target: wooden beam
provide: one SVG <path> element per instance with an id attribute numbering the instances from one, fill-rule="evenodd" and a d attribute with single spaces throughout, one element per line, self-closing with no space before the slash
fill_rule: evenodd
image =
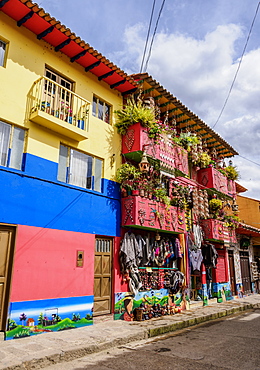
<path id="1" fill-rule="evenodd" d="M 44 31 L 37 35 L 37 39 L 39 39 L 39 40 L 46 36 L 54 30 L 54 26 L 51 26 L 49 27 Z"/>
<path id="2" fill-rule="evenodd" d="M 87 52 L 87 50 L 84 50 L 82 51 L 71 58 L 70 61 L 73 62 L 75 61 L 86 54 Z"/>
<path id="3" fill-rule="evenodd" d="M 131 89 L 122 93 L 123 97 L 125 95 L 134 94 L 132 93 L 136 92 L 137 88 L 138 87 Z"/>
<path id="4" fill-rule="evenodd" d="M 57 52 L 61 49 L 67 45 L 71 42 L 71 40 L 69 37 L 68 39 L 64 41 L 55 47 L 55 51 Z"/>
<path id="5" fill-rule="evenodd" d="M 35 14 L 34 11 L 31 11 L 28 13 L 23 17 L 19 20 L 17 22 L 17 26 L 19 27 L 23 24 L 28 20 Z"/>
<path id="6" fill-rule="evenodd" d="M 101 61 L 96 61 L 98 62 L 95 62 L 92 64 L 86 67 L 85 68 L 86 73 L 87 72 L 94 68 L 99 66 L 101 63 Z"/>
<path id="7" fill-rule="evenodd" d="M 125 83 L 127 81 L 124 79 L 122 80 L 117 82 L 111 85 L 110 86 L 111 90 L 112 89 Z"/>
<path id="8" fill-rule="evenodd" d="M 111 72 L 108 72 L 98 77 L 98 80 L 101 81 L 101 80 L 106 78 L 114 74 L 114 71 L 109 71 Z"/>
<path id="9" fill-rule="evenodd" d="M 3 0 L 1 1 L 0 2 L 0 8 L 1 8 L 10 0 Z"/>

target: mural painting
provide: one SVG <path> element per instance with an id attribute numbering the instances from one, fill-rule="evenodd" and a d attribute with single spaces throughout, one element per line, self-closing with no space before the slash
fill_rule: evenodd
<path id="1" fill-rule="evenodd" d="M 115 304 L 114 319 L 117 320 L 119 319 L 129 321 L 138 320 L 146 320 L 164 315 L 175 314 L 186 308 L 185 301 L 183 298 L 181 293 L 177 293 L 176 295 L 170 296 L 167 289 L 161 289 L 159 290 L 155 290 L 139 292 L 135 297 L 130 292 L 115 293 Z M 141 318 L 140 317 L 139 312 L 140 308 L 142 313 Z"/>
<path id="2" fill-rule="evenodd" d="M 72 329 L 93 324 L 93 296 L 85 296 L 83 297 L 75 297 L 23 302 L 14 302 L 10 303 L 10 312 L 8 322 L 5 340 L 15 339 L 32 336 L 46 332 L 59 331 Z"/>

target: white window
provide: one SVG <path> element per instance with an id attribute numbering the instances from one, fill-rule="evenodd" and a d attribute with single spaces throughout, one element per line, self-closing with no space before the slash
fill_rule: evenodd
<path id="1" fill-rule="evenodd" d="M 111 106 L 104 101 L 99 98 L 95 96 L 93 96 L 92 111 L 92 115 L 106 122 L 106 123 L 110 123 Z"/>
<path id="2" fill-rule="evenodd" d="M 0 121 L 0 165 L 3 166 L 12 168 L 20 170 L 22 169 L 23 155 L 24 150 L 25 130 L 21 128 Z"/>
<path id="3" fill-rule="evenodd" d="M 0 66 L 4 66 L 5 59 L 6 47 L 6 43 L 1 40 L 0 41 Z"/>
<path id="4" fill-rule="evenodd" d="M 64 182 L 77 186 L 101 192 L 101 183 L 103 167 L 103 161 L 97 158 L 70 148 L 60 144 L 59 162 L 58 173 L 58 180 Z"/>

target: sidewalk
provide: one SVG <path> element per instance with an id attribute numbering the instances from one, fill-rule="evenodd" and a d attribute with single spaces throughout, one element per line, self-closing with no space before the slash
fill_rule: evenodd
<path id="1" fill-rule="evenodd" d="M 54 364 L 79 358 L 91 353 L 97 352 L 131 342 L 149 338 L 215 319 L 253 308 L 260 308 L 260 294 L 255 294 L 244 298 L 236 299 L 223 303 L 218 303 L 204 307 L 196 307 L 178 314 L 140 322 L 126 322 L 119 320 L 97 321 L 93 326 L 60 332 L 46 333 L 32 337 L 17 340 L 3 341 L 0 342 L 0 369 L 12 370 L 29 369 L 40 369 Z"/>

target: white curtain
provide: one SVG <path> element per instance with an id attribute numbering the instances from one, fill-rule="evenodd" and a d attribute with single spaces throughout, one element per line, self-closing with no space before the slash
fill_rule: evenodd
<path id="1" fill-rule="evenodd" d="M 5 52 L 6 44 L 0 40 L 0 66 L 3 66 L 4 64 L 4 60 Z"/>
<path id="2" fill-rule="evenodd" d="M 5 123 L 0 121 L 0 165 L 5 166 L 7 166 L 8 154 L 10 139 L 11 125 Z"/>
<path id="3" fill-rule="evenodd" d="M 70 173 L 69 182 L 70 184 L 86 188 L 87 186 L 87 181 L 88 161 L 88 156 L 80 152 L 71 149 L 70 164 Z"/>
<path id="4" fill-rule="evenodd" d="M 24 144 L 25 130 L 21 128 L 15 127 L 14 126 L 13 134 L 11 155 L 9 167 L 14 168 L 20 170 L 22 166 L 22 161 L 24 148 Z"/>

